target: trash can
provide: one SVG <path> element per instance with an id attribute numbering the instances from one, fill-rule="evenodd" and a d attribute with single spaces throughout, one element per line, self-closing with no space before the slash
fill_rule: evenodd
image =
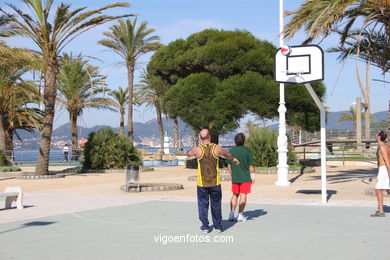
<path id="1" fill-rule="evenodd" d="M 197 164 L 197 160 L 196 158 L 194 159 L 187 159 L 185 165 L 186 168 L 193 169 L 197 169 L 198 165 Z"/>
<path id="2" fill-rule="evenodd" d="M 128 192 L 130 187 L 129 184 L 137 184 L 137 192 L 140 192 L 139 182 L 140 184 L 139 177 L 139 166 L 134 166 L 128 165 L 126 171 L 126 189 Z"/>
<path id="3" fill-rule="evenodd" d="M 219 168 L 223 168 L 228 167 L 228 164 L 226 160 L 227 160 L 227 159 L 220 157 L 219 158 Z"/>

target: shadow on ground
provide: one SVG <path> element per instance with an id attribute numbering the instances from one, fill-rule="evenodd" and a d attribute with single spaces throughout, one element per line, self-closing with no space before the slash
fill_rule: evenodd
<path id="1" fill-rule="evenodd" d="M 268 212 L 262 209 L 255 209 L 257 210 L 245 211 L 244 214 L 247 218 L 247 220 L 250 220 L 255 219 L 259 217 L 267 214 Z"/>
<path id="2" fill-rule="evenodd" d="M 298 175 L 294 177 L 289 180 L 291 184 L 292 183 L 293 183 L 301 177 L 305 172 L 304 173 L 304 168 L 302 168 L 301 167 L 300 174 L 298 174 Z"/>
<path id="3" fill-rule="evenodd" d="M 255 210 L 245 211 L 244 214 L 245 217 L 247 217 L 247 220 L 252 220 L 264 215 L 266 215 L 268 212 L 262 209 L 257 209 Z M 223 228 L 225 231 L 232 227 L 233 226 L 237 223 L 236 221 L 222 220 L 222 224 Z"/>
<path id="4" fill-rule="evenodd" d="M 21 229 L 29 227 L 38 226 L 44 226 L 54 224 L 58 222 L 46 221 L 31 221 L 33 222 L 28 222 L 21 225 L 20 227 L 7 230 L 3 231 L 0 232 L 0 234 L 2 234 L 10 232 Z"/>
<path id="5" fill-rule="evenodd" d="M 13 210 L 17 209 L 17 207 L 15 206 L 11 206 L 13 207 L 6 209 L 8 208 L 0 208 L 0 211 Z M 23 205 L 24 210 L 26 208 L 34 207 L 36 206 L 30 205 Z"/>
<path id="6" fill-rule="evenodd" d="M 307 195 L 316 194 L 321 194 L 321 190 L 297 190 L 296 193 L 307 194 Z M 331 197 L 333 195 L 337 194 L 337 191 L 335 190 L 327 190 L 327 199 L 328 201 Z"/>
<path id="7" fill-rule="evenodd" d="M 334 174 L 330 175 L 327 176 L 327 182 L 333 184 L 348 182 L 352 181 L 361 180 L 368 178 L 372 178 L 376 176 L 377 172 L 377 169 L 368 169 L 370 170 L 364 169 L 357 169 L 353 170 L 349 170 L 339 171 L 338 174 Z M 317 180 L 321 179 L 321 176 L 312 176 L 307 180 Z"/>

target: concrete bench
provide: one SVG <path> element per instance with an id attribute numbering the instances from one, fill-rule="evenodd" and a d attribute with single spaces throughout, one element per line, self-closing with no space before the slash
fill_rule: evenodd
<path id="1" fill-rule="evenodd" d="M 11 208 L 12 202 L 15 201 L 17 209 L 23 209 L 23 192 L 21 188 L 19 187 L 6 187 L 4 192 L 0 192 L 0 197 L 4 197 L 5 199 L 5 208 L 7 209 Z"/>

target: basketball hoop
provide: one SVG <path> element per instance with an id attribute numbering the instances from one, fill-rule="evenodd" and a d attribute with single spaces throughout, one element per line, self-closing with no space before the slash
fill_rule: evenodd
<path id="1" fill-rule="evenodd" d="M 301 46 L 286 46 L 279 48 L 275 55 L 275 81 L 278 83 L 286 83 L 299 84 L 323 80 L 324 77 L 323 66 L 324 68 L 323 51 L 319 46 L 315 45 L 303 45 Z"/>

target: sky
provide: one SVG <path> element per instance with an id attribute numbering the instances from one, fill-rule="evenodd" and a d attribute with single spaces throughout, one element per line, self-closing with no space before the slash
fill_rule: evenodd
<path id="1" fill-rule="evenodd" d="M 279 0 L 244 0 L 238 1 L 224 0 L 133 0 L 127 2 L 132 5 L 127 8 L 120 8 L 110 11 L 110 14 L 138 14 L 138 22 L 147 21 L 148 27 L 156 30 L 154 34 L 160 37 L 162 43 L 166 44 L 179 38 L 185 38 L 192 34 L 209 28 L 229 30 L 240 29 L 247 30 L 260 39 L 272 42 L 275 46 L 279 46 Z M 338 54 L 325 53 L 325 83 L 327 90 L 325 101 L 325 106 L 329 107 L 329 111 L 347 110 L 360 94 L 355 71 L 355 60 L 351 59 L 344 63 L 337 61 Z M 126 88 L 127 80 L 126 70 L 119 64 L 120 58 L 103 46 L 97 44 L 97 41 L 103 38 L 103 34 L 113 22 L 93 29 L 80 36 L 67 46 L 65 51 L 98 58 L 91 59 L 91 63 L 100 67 L 101 73 L 107 76 L 107 81 L 109 89 L 116 89 L 121 86 Z M 387 110 L 389 105 L 390 86 L 372 79 L 389 80 L 381 75 L 380 71 L 373 67 L 371 72 L 371 93 L 372 113 Z M 85 110 L 78 122 L 79 126 L 90 127 L 103 124 L 115 127 L 119 127 L 119 113 L 91 109 Z M 111 0 L 82 0 L 63 0 L 63 2 L 71 4 L 73 8 L 86 6 L 91 9 L 116 2 Z M 134 122 L 143 122 L 156 118 L 153 108 L 142 106 L 134 108 Z M 5 40 L 11 46 L 36 48 L 32 42 L 25 38 L 16 37 Z M 58 106 L 54 123 L 54 128 L 69 122 L 67 112 Z M 284 0 L 284 10 L 296 10 L 305 0 Z M 338 38 L 330 36 L 319 44 L 325 50 L 331 47 L 337 46 Z M 300 45 L 305 38 L 304 32 L 300 32 L 292 39 L 285 42 L 289 45 Z M 21 0 L 0 0 L 1 7 L 10 2 L 22 9 L 26 10 Z M 138 71 L 145 67 L 151 55 L 150 54 L 143 57 L 138 65 Z M 360 64 L 360 69 L 364 78 L 364 64 Z M 138 82 L 138 72 L 136 72 L 135 84 Z M 289 18 L 285 18 L 283 22 L 288 23 Z M 62 1 L 55 0 L 56 5 Z M 245 121 L 248 117 L 241 121 Z"/>

